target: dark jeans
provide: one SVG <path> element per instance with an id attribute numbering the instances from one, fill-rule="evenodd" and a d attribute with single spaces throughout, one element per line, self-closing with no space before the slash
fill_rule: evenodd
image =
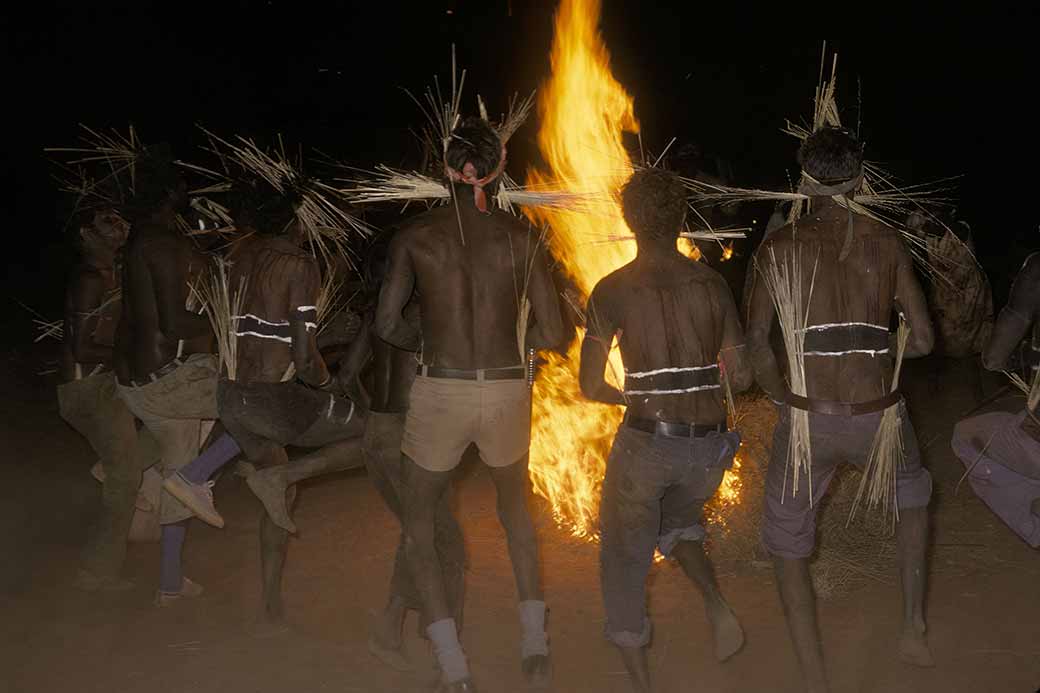
<path id="1" fill-rule="evenodd" d="M 673 438 L 656 436 L 621 425 L 617 433 L 608 459 L 601 500 L 601 584 L 606 614 L 605 635 L 611 642 L 623 647 L 641 647 L 649 642 L 651 626 L 646 613 L 646 580 L 656 547 L 667 557 L 679 541 L 702 541 L 705 535 L 702 519 L 703 503 L 714 495 L 739 446 L 740 436 L 737 432 L 713 433 L 701 438 Z"/>

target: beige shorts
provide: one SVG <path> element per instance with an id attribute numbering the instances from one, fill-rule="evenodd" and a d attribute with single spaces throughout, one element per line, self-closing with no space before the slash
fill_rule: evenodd
<path id="1" fill-rule="evenodd" d="M 484 463 L 492 467 L 504 467 L 518 461 L 528 453 L 530 438 L 530 391 L 525 379 L 484 381 L 424 377 L 416 377 L 410 393 L 410 398 L 401 451 L 419 466 L 429 471 L 442 472 L 450 471 L 458 465 L 465 450 L 470 443 L 475 443 Z"/>

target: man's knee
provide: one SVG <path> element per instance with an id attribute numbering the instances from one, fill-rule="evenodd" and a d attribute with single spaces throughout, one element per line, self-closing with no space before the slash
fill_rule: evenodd
<path id="1" fill-rule="evenodd" d="M 932 479 L 930 473 L 920 465 L 914 473 L 897 478 L 897 485 L 896 492 L 898 509 L 904 510 L 927 507 L 930 501 L 932 490 Z"/>

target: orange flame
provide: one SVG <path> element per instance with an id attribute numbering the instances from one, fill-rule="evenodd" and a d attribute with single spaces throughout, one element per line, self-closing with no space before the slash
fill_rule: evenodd
<path id="1" fill-rule="evenodd" d="M 530 183 L 557 186 L 595 195 L 597 209 L 584 214 L 544 209 L 537 212 L 538 220 L 551 226 L 550 242 L 554 256 L 562 262 L 585 301 L 598 280 L 635 258 L 634 242 L 603 242 L 612 237 L 631 236 L 614 195 L 634 170 L 622 143 L 622 132 L 638 132 L 632 99 L 610 73 L 608 52 L 597 28 L 601 0 L 563 0 L 555 18 L 555 36 L 551 54 L 552 76 L 541 91 L 539 146 L 552 175 L 530 172 Z M 605 471 L 605 459 L 624 410 L 620 407 L 591 403 L 580 395 L 577 376 L 581 341 L 573 343 L 565 358 L 552 353 L 534 388 L 530 468 L 534 489 L 550 501 L 558 518 L 580 537 L 596 534 L 600 485 Z M 618 385 L 622 370 L 619 352 L 614 347 L 609 360 L 614 383 Z"/>
<path id="2" fill-rule="evenodd" d="M 555 19 L 555 35 L 551 53 L 552 75 L 540 93 L 540 150 L 552 173 L 529 172 L 529 183 L 543 187 L 553 187 L 593 194 L 595 209 L 580 213 L 540 208 L 531 214 L 552 229 L 549 242 L 554 256 L 563 264 L 585 302 L 598 280 L 635 258 L 635 242 L 622 240 L 630 235 L 615 194 L 634 171 L 622 141 L 622 132 L 639 132 L 631 98 L 610 72 L 610 57 L 598 29 L 601 0 L 562 0 Z M 550 353 L 534 387 L 530 471 L 535 491 L 550 501 L 557 520 L 577 536 L 594 537 L 598 535 L 598 505 L 606 458 L 624 409 L 590 402 L 581 395 L 578 383 L 580 339 L 571 344 L 565 357 Z M 623 370 L 619 351 L 614 344 L 608 360 L 608 382 L 623 388 Z M 680 239 L 679 249 L 698 260 L 700 250 L 686 239 Z M 724 482 L 723 493 L 735 499 L 739 492 L 739 482 Z"/>

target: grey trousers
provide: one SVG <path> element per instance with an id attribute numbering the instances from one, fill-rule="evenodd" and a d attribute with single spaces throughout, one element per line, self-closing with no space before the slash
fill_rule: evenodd
<path id="1" fill-rule="evenodd" d="M 101 514 L 95 526 L 91 528 L 83 559 L 83 568 L 101 579 L 114 579 L 119 575 L 125 558 L 127 537 L 135 511 L 135 503 L 144 470 L 156 463 L 159 458 L 158 444 L 145 427 L 138 431 L 134 416 L 117 393 L 117 384 L 113 373 L 106 372 L 58 385 L 57 392 L 60 413 L 63 419 L 86 438 L 100 459 L 104 472 Z"/>
<path id="2" fill-rule="evenodd" d="M 741 442 L 737 432 L 713 433 L 701 438 L 672 438 L 656 436 L 621 425 L 614 440 L 603 483 L 600 514 L 601 530 L 601 585 L 606 615 L 605 636 L 614 644 L 624 647 L 643 647 L 650 641 L 651 625 L 646 613 L 646 580 L 656 547 L 667 557 L 679 541 L 702 541 L 705 535 L 702 519 L 703 504 L 715 494 Z"/>

